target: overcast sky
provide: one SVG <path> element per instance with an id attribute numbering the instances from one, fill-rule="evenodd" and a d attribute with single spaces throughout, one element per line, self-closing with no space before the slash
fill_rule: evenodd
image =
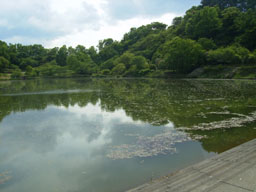
<path id="1" fill-rule="evenodd" d="M 69 46 L 75 46 L 79 44 L 84 45 L 88 47 L 92 45 L 97 45 L 99 40 L 107 38 L 112 38 L 120 41 L 124 34 L 129 31 L 131 27 L 137 27 L 148 24 L 155 21 L 159 21 L 170 25 L 174 17 L 183 15 L 185 11 L 195 5 L 199 5 L 201 0 L 1 0 L 0 5 L 0 39 L 9 43 L 36 44 L 41 44 L 49 48 L 65 44 Z"/>

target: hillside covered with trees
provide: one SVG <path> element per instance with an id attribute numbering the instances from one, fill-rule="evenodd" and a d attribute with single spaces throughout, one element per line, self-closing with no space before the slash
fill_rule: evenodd
<path id="1" fill-rule="evenodd" d="M 202 0 L 201 5 L 195 6 L 188 10 L 184 16 L 175 18 L 171 26 L 156 22 L 137 28 L 131 28 L 129 32 L 124 35 L 121 41 L 115 41 L 112 39 L 107 39 L 100 41 L 97 47 L 93 47 L 87 48 L 80 44 L 76 48 L 64 46 L 47 49 L 40 45 L 32 45 L 10 44 L 0 41 L 0 74 L 3 76 L 10 73 L 12 78 L 51 77 L 92 76 L 113 76 L 136 77 L 146 76 L 149 77 L 158 77 L 169 76 L 175 74 L 187 75 L 195 70 L 204 68 L 205 73 L 215 69 L 215 72 L 223 69 L 240 67 L 254 74 L 250 77 L 256 78 L 256 0 Z"/>

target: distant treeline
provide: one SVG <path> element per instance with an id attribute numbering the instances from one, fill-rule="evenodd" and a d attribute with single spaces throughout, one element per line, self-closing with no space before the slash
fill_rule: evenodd
<path id="1" fill-rule="evenodd" d="M 96 47 L 87 48 L 79 44 L 76 48 L 63 46 L 59 48 L 46 49 L 41 45 L 32 45 L 26 46 L 19 44 L 10 44 L 0 41 L 0 73 L 8 73 L 12 74 L 12 78 L 45 76 L 66 77 L 78 75 L 85 76 L 124 76 L 128 77 L 145 76 L 162 76 L 165 74 L 187 74 L 199 67 L 207 65 L 237 66 L 244 65 L 256 65 L 256 0 L 202 0 L 201 5 L 193 7 L 187 11 L 184 17 L 178 17 L 174 19 L 172 25 L 168 26 L 162 23 L 156 22 L 137 28 L 133 28 L 127 33 L 123 37 L 121 41 L 115 41 L 112 39 L 107 39 L 100 41 Z"/>

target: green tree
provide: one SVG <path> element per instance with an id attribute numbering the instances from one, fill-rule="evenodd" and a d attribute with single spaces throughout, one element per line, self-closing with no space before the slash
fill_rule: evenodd
<path id="1" fill-rule="evenodd" d="M 100 73 L 105 76 L 107 76 L 111 74 L 111 70 L 107 69 L 105 69 L 100 72 Z"/>
<path id="2" fill-rule="evenodd" d="M 132 45 L 138 41 L 139 40 L 145 37 L 150 34 L 157 34 L 161 32 L 166 30 L 167 25 L 158 22 L 154 22 L 150 24 L 145 26 L 144 25 L 138 28 L 131 28 L 129 32 L 125 34 L 124 35 L 123 40 L 122 38 L 121 43 L 123 48 L 123 52 L 127 51 L 131 45 Z"/>
<path id="3" fill-rule="evenodd" d="M 136 42 L 136 43 L 131 46 L 130 51 L 136 55 L 140 55 L 145 57 L 146 58 L 150 60 L 152 59 L 153 55 L 160 46 L 165 42 L 166 38 L 165 34 L 163 33 L 159 33 L 157 34 L 150 34 L 147 36 L 143 38 L 142 38 Z"/>
<path id="4" fill-rule="evenodd" d="M 96 66 L 93 62 L 88 55 L 84 54 L 85 55 L 78 55 L 71 54 L 73 55 L 69 55 L 67 59 L 67 66 L 76 73 L 79 74 L 90 75 L 95 72 L 97 71 Z"/>
<path id="5" fill-rule="evenodd" d="M 250 64 L 249 59 L 251 53 L 250 52 L 247 48 L 243 47 L 238 44 L 239 45 L 234 45 L 232 46 L 235 51 L 235 53 L 239 56 L 239 60 L 242 62 L 239 64 Z"/>
<path id="6" fill-rule="evenodd" d="M 114 57 L 102 63 L 101 62 L 100 69 L 103 69 L 101 70 L 107 69 L 112 70 L 113 68 L 114 66 L 115 68 L 115 60 L 119 57 L 116 57 L 118 56 Z"/>
<path id="7" fill-rule="evenodd" d="M 241 16 L 242 13 L 241 12 L 238 8 L 234 7 L 230 7 L 226 9 L 224 9 L 221 13 L 222 22 L 223 24 L 221 30 L 218 34 L 216 38 L 216 43 L 217 41 L 218 45 L 226 46 L 232 44 L 237 36 L 241 33 L 241 30 L 239 29 L 239 25 L 237 25 L 237 20 L 239 20 Z"/>
<path id="8" fill-rule="evenodd" d="M 175 17 L 172 22 L 172 24 L 175 28 L 179 26 L 180 25 L 181 25 L 183 18 L 181 17 Z"/>
<path id="9" fill-rule="evenodd" d="M 191 38 L 193 39 L 204 38 L 202 37 L 209 38 L 214 38 L 216 35 L 220 30 L 222 26 L 222 22 L 219 16 L 219 9 L 216 7 L 204 7 L 204 8 L 197 10 L 193 10 L 193 9 L 189 12 L 187 21 L 185 27 L 186 35 Z"/>
<path id="10" fill-rule="evenodd" d="M 35 67 L 39 66 L 39 65 L 38 61 L 30 57 L 26 57 L 28 58 L 24 58 L 21 60 L 20 67 L 22 70 L 26 70 L 26 67 L 29 66 Z"/>
<path id="11" fill-rule="evenodd" d="M 188 39 L 183 39 L 179 37 L 177 37 L 172 40 L 165 43 L 161 49 L 161 56 L 162 54 L 164 60 L 163 65 L 164 65 L 162 68 L 176 71 L 178 73 L 188 73 L 192 71 L 194 69 L 204 63 L 204 52 L 202 46 L 196 42 L 192 40 Z"/>
<path id="12" fill-rule="evenodd" d="M 65 46 L 66 45 L 62 46 L 59 50 L 57 54 L 56 59 L 57 64 L 61 66 L 65 66 L 67 65 L 67 61 L 68 51 L 67 47 Z"/>
<path id="13" fill-rule="evenodd" d="M 204 38 L 200 38 L 198 41 L 198 43 L 204 48 L 202 49 L 208 50 L 212 50 L 217 48 L 217 47 L 213 40 L 212 39 Z"/>
<path id="14" fill-rule="evenodd" d="M 112 70 L 112 74 L 115 75 L 121 75 L 125 72 L 126 68 L 124 64 L 122 63 L 120 63 L 116 65 Z"/>
<path id="15" fill-rule="evenodd" d="M 106 39 L 102 40 L 104 41 L 100 40 L 98 46 L 99 51 L 101 51 L 105 48 L 111 46 L 114 42 L 115 41 L 111 38 Z"/>
<path id="16" fill-rule="evenodd" d="M 97 52 L 97 51 L 94 46 L 92 46 L 87 50 L 87 54 L 90 56 L 94 63 L 96 63 L 98 66 L 100 63 L 100 58 Z"/>
<path id="17" fill-rule="evenodd" d="M 64 66 L 62 67 L 58 65 L 57 64 L 55 60 L 52 60 L 52 61 L 40 66 L 35 69 L 39 76 L 48 77 L 70 77 L 75 74 L 74 73 L 73 71 L 69 70 L 67 66 Z"/>
<path id="18" fill-rule="evenodd" d="M 243 64 L 247 64 L 249 59 L 250 53 L 247 49 L 240 46 L 238 46 L 232 45 L 234 46 L 230 46 L 223 48 L 219 48 L 215 50 L 212 50 L 207 53 L 207 59 L 210 64 L 224 64 L 232 65 Z"/>
<path id="19" fill-rule="evenodd" d="M 124 64 L 127 69 L 131 67 L 132 63 L 131 62 L 134 56 L 135 55 L 129 52 L 125 52 L 125 53 L 115 60 L 115 65 L 118 65 L 120 63 Z"/>
<path id="20" fill-rule="evenodd" d="M 29 78 L 37 76 L 36 75 L 36 73 L 34 69 L 33 69 L 29 64 L 26 68 L 25 76 Z"/>
<path id="21" fill-rule="evenodd" d="M 250 64 L 252 64 L 256 65 L 256 50 L 255 50 L 251 53 L 250 58 Z"/>
<path id="22" fill-rule="evenodd" d="M 236 21 L 236 26 L 240 28 L 241 33 L 242 34 L 236 37 L 236 41 L 238 42 L 243 46 L 247 48 L 252 51 L 253 50 L 256 48 L 256 10 L 251 10 L 251 9 L 246 12 L 243 13 Z"/>
<path id="23" fill-rule="evenodd" d="M 254 0 L 202 0 L 201 3 L 204 6 L 218 6 L 222 9 L 224 9 L 230 7 L 236 7 L 243 11 L 245 11 L 251 8 L 256 8 L 256 1 Z"/>
<path id="24" fill-rule="evenodd" d="M 0 56 L 1 56 L 7 59 L 8 61 L 10 58 L 9 53 L 8 46 L 5 42 L 1 41 L 0 42 Z"/>
<path id="25" fill-rule="evenodd" d="M 149 65 L 145 57 L 141 56 L 137 56 L 133 55 L 130 61 L 131 62 L 128 69 L 127 70 L 125 74 L 125 76 L 141 76 L 147 74 L 145 73 L 149 71 Z"/>
<path id="26" fill-rule="evenodd" d="M 144 69 L 149 68 L 149 65 L 145 57 L 141 56 L 134 56 L 136 57 L 132 58 L 131 63 L 132 66 L 135 65 L 137 69 L 138 71 L 139 69 L 139 71 Z"/>
<path id="27" fill-rule="evenodd" d="M 119 56 L 121 51 L 121 50 L 120 46 L 118 42 L 113 40 L 114 39 L 106 39 L 104 40 L 99 42 L 98 49 L 99 47 L 99 61 L 103 63 L 104 62 L 116 56 Z"/>
<path id="28" fill-rule="evenodd" d="M 45 63 L 47 56 L 47 51 L 42 45 L 38 44 L 33 44 L 35 45 L 28 46 L 29 56 L 30 57 L 34 60 L 37 61 L 38 65 L 41 65 Z"/>
<path id="29" fill-rule="evenodd" d="M 10 59 L 10 63 L 16 65 L 17 67 L 20 63 L 20 59 L 18 58 L 17 47 L 17 46 L 13 44 L 9 44 L 8 50 L 9 52 Z"/>
<path id="30" fill-rule="evenodd" d="M 46 62 L 49 62 L 53 60 L 56 60 L 57 54 L 58 52 L 58 48 L 57 47 L 47 50 L 47 55 Z"/>
<path id="31" fill-rule="evenodd" d="M 18 79 L 22 78 L 23 74 L 22 76 L 22 73 L 20 69 L 17 69 L 13 71 L 11 75 L 11 78 L 14 79 Z"/>
<path id="32" fill-rule="evenodd" d="M 1 56 L 0 57 L 0 72 L 2 72 L 2 73 L 6 71 L 10 65 L 10 63 L 5 57 Z"/>

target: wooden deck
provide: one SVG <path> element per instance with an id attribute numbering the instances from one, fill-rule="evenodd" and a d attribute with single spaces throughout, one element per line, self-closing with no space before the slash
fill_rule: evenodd
<path id="1" fill-rule="evenodd" d="M 128 191 L 129 192 L 249 192 L 256 192 L 256 139 L 255 139 L 223 153 L 199 163 L 188 167 L 167 176 L 143 185 L 136 188 Z"/>

